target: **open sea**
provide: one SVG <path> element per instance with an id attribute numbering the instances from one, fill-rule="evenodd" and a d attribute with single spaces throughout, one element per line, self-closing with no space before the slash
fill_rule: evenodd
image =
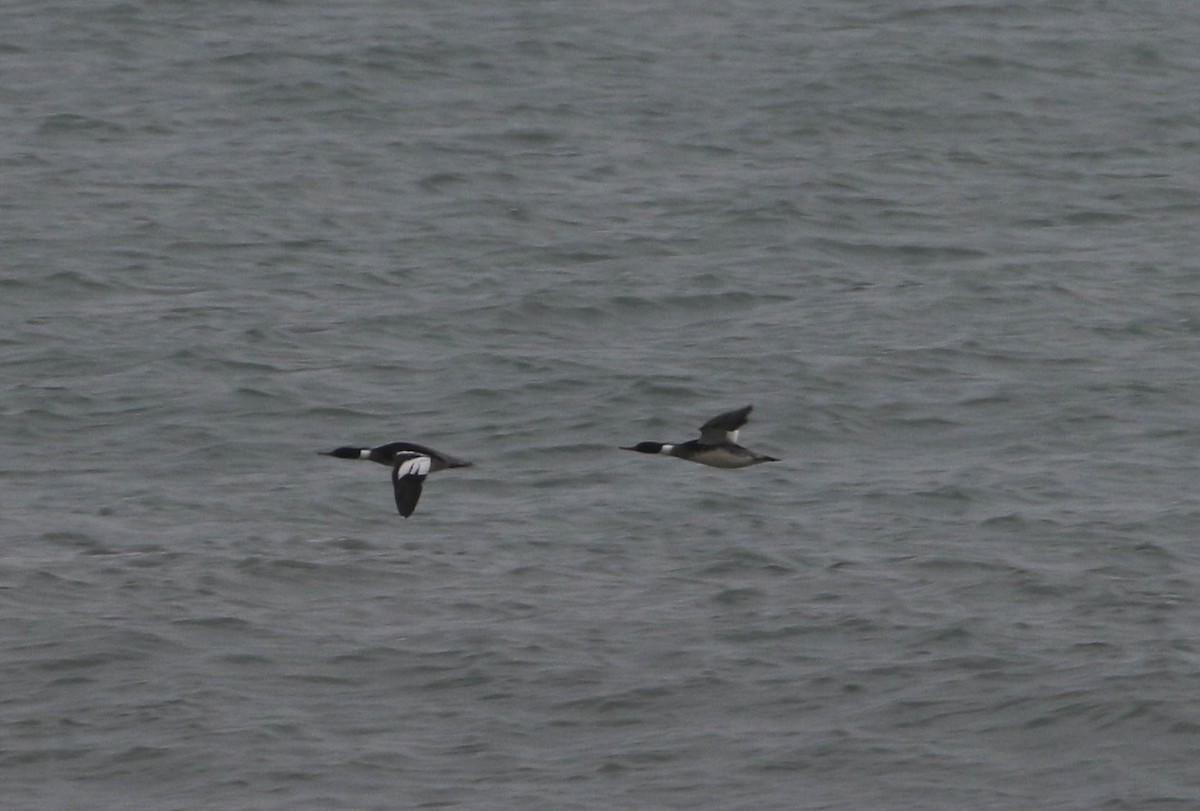
<path id="1" fill-rule="evenodd" d="M 408 809 L 559 811 L 1195 811 L 1200 795 L 1200 5 L 1192 0 L 727 0 L 723 2 L 6 0 L 0 9 L 0 803 L 2 811 L 366 811 Z M 616 449 L 642 440 L 684 442 L 713 414 L 754 403 L 741 442 L 784 461 L 730 472 Z M 397 516 L 387 468 L 315 453 L 396 440 L 424 443 L 476 464 L 432 475 L 412 518 Z"/>

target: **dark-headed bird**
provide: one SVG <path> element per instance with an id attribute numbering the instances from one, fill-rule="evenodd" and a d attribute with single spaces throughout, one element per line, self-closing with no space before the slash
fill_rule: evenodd
<path id="1" fill-rule="evenodd" d="M 709 420 L 700 427 L 700 438 L 677 444 L 667 444 L 658 442 L 646 441 L 621 449 L 650 454 L 663 454 L 714 467 L 732 469 L 745 467 L 765 462 L 780 461 L 777 458 L 756 452 L 737 444 L 739 430 L 747 421 L 753 405 L 748 406 L 721 414 Z"/>
<path id="2" fill-rule="evenodd" d="M 392 467 L 392 480 L 396 505 L 399 513 L 406 518 L 413 513 L 421 494 L 424 480 L 429 473 L 446 469 L 471 466 L 472 463 L 415 443 L 403 442 L 394 442 L 373 448 L 365 448 L 344 446 L 321 454 L 344 459 L 363 459 Z"/>

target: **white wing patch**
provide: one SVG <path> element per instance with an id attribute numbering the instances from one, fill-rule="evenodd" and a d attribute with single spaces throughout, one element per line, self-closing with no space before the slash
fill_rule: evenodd
<path id="1" fill-rule="evenodd" d="M 739 434 L 739 430 L 735 430 L 727 432 L 727 438 L 729 442 L 733 443 L 737 443 Z"/>
<path id="2" fill-rule="evenodd" d="M 400 463 L 397 467 L 396 473 L 397 477 L 403 477 L 413 475 L 420 476 L 424 476 L 428 474 L 431 466 L 431 458 L 427 456 L 417 456 Z"/>

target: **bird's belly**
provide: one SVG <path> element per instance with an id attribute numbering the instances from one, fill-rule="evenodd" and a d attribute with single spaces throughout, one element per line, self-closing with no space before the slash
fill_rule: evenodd
<path id="1" fill-rule="evenodd" d="M 700 452 L 693 456 L 692 460 L 698 463 L 717 468 L 732 469 L 744 467 L 754 464 L 756 460 L 750 455 L 737 453 L 724 449 L 713 449 Z"/>

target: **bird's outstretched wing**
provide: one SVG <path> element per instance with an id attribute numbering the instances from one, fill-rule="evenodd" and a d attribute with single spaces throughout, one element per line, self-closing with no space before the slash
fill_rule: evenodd
<path id="1" fill-rule="evenodd" d="M 430 471 L 431 461 L 430 457 L 410 452 L 401 452 L 396 454 L 392 474 L 395 499 L 399 514 L 406 518 L 413 513 L 422 492 L 423 482 Z"/>
<path id="2" fill-rule="evenodd" d="M 700 443 L 710 445 L 737 441 L 738 429 L 746 423 L 753 406 L 749 405 L 739 409 L 721 414 L 709 420 L 700 427 Z"/>

